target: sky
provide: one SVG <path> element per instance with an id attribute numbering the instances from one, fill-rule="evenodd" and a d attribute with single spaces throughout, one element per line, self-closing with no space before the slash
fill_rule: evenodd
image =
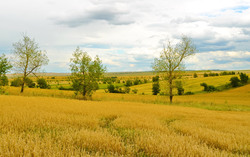
<path id="1" fill-rule="evenodd" d="M 13 43 L 21 41 L 23 33 L 27 35 L 38 43 L 41 50 L 45 50 L 49 59 L 49 64 L 43 68 L 47 72 L 70 72 L 70 59 L 77 46 L 88 53 L 92 58 L 98 55 L 109 72 L 138 71 L 151 71 L 154 58 L 159 57 L 164 45 L 169 41 L 174 44 L 178 42 L 183 35 L 190 37 L 195 45 L 198 51 L 195 55 L 186 59 L 185 64 L 187 70 L 207 70 L 211 69 L 232 70 L 237 70 L 250 69 L 250 0 L 69 0 L 9 0 L 0 2 L 0 55 L 4 53 L 8 56 L 11 56 L 13 49 Z"/>

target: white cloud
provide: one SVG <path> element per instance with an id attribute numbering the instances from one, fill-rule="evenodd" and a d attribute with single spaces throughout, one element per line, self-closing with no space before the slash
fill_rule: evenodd
<path id="1" fill-rule="evenodd" d="M 175 42 L 183 34 L 190 36 L 194 41 L 199 51 L 197 55 L 187 61 L 187 68 L 191 69 L 196 68 L 204 69 L 209 68 L 236 68 L 243 69 L 247 67 L 249 61 L 239 56 L 246 56 L 250 51 L 249 47 L 250 41 L 250 24 L 249 20 L 250 8 L 250 0 L 191 0 L 187 1 L 183 0 L 170 1 L 160 0 L 151 1 L 147 0 L 142 1 L 138 0 L 74 0 L 69 1 L 65 0 L 40 0 L 36 1 L 28 0 L 13 0 L 1 2 L 0 9 L 0 18 L 1 22 L 0 29 L 0 53 L 8 53 L 12 48 L 12 43 L 18 41 L 21 37 L 21 33 L 25 32 L 36 39 L 42 50 L 47 50 L 50 61 L 51 70 L 62 71 L 67 71 L 69 59 L 74 50 L 78 45 L 84 50 L 89 52 L 92 57 L 98 54 L 110 71 L 143 70 L 147 70 L 151 69 L 150 65 L 155 57 L 158 57 L 164 43 L 168 40 Z M 208 66 L 206 62 L 208 60 L 213 60 Z M 246 64 L 242 64 L 236 63 L 240 60 Z M 231 67 L 230 63 L 236 66 Z M 134 67 L 128 66 L 129 65 L 134 65 Z"/>

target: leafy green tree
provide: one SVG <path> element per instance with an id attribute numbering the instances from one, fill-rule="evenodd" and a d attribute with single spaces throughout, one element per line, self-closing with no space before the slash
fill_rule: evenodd
<path id="1" fill-rule="evenodd" d="M 4 93 L 4 89 L 1 87 L 4 86 L 8 85 L 8 79 L 6 75 L 6 74 L 12 67 L 12 66 L 8 60 L 5 56 L 4 53 L 1 57 L 0 55 L 0 92 L 3 93 Z"/>
<path id="2" fill-rule="evenodd" d="M 247 74 L 243 73 L 240 73 L 240 82 L 243 84 L 247 84 L 248 80 L 248 78 Z"/>
<path id="3" fill-rule="evenodd" d="M 174 46 L 169 42 L 168 43 L 166 48 L 164 47 L 163 51 L 162 51 L 159 59 L 157 58 L 154 60 L 153 69 L 157 72 L 162 75 L 164 79 L 162 80 L 168 83 L 168 89 L 169 93 L 170 103 L 172 103 L 173 95 L 173 90 L 174 86 L 173 83 L 174 79 L 181 77 L 181 70 L 182 72 L 184 68 L 184 64 L 183 61 L 188 57 L 192 55 L 196 52 L 196 49 L 191 39 L 185 36 L 183 36 L 180 42 Z"/>
<path id="4" fill-rule="evenodd" d="M 126 80 L 125 86 L 127 87 L 132 86 L 132 81 L 130 80 Z"/>
<path id="5" fill-rule="evenodd" d="M 12 81 L 11 82 L 11 86 L 18 87 L 20 87 L 22 85 L 22 81 L 21 78 L 17 78 Z"/>
<path id="6" fill-rule="evenodd" d="M 77 47 L 73 54 L 73 58 L 71 58 L 71 65 L 70 63 L 71 71 L 71 77 L 73 85 L 72 85 L 76 95 L 80 93 L 86 100 L 87 96 L 91 97 L 94 91 L 98 90 L 98 82 L 103 75 L 103 74 L 106 70 L 106 68 L 102 65 L 102 61 L 100 60 L 98 56 L 97 55 L 93 61 L 90 56 L 86 53 L 88 52 L 84 52 L 78 47 Z"/>
<path id="7" fill-rule="evenodd" d="M 37 79 L 38 88 L 39 87 L 42 89 L 47 89 L 48 87 L 47 81 L 43 78 L 41 78 Z"/>
<path id="8" fill-rule="evenodd" d="M 36 71 L 37 73 L 43 65 L 47 65 L 49 60 L 48 59 L 45 52 L 43 52 L 40 50 L 39 49 L 38 42 L 37 44 L 33 38 L 33 40 L 29 37 L 26 35 L 24 35 L 22 40 L 13 44 L 14 49 L 13 53 L 14 57 L 14 62 L 13 66 L 15 67 L 16 72 L 21 73 L 23 73 L 22 79 L 21 92 L 21 94 L 24 90 L 25 81 L 28 76 L 28 75 L 33 74 L 35 75 Z"/>
<path id="9" fill-rule="evenodd" d="M 195 78 L 199 77 L 198 76 L 197 73 L 194 73 L 193 76 Z"/>
<path id="10" fill-rule="evenodd" d="M 33 80 L 27 77 L 25 81 L 25 84 L 30 88 L 34 88 L 36 84 L 33 82 Z"/>
<path id="11" fill-rule="evenodd" d="M 160 91 L 159 77 L 160 76 L 156 76 L 152 78 L 153 83 L 152 86 L 152 91 L 153 95 L 157 95 Z"/>
<path id="12" fill-rule="evenodd" d="M 211 85 L 207 85 L 206 83 L 201 83 L 200 85 L 204 87 L 204 91 L 208 92 L 212 92 L 217 90 L 217 88 L 215 88 L 215 87 Z"/>
<path id="13" fill-rule="evenodd" d="M 113 84 L 109 84 L 107 87 L 109 93 L 116 93 L 119 91 L 116 92 L 115 87 Z"/>
<path id="14" fill-rule="evenodd" d="M 157 95 L 160 91 L 160 86 L 159 81 L 155 82 L 154 82 L 152 86 L 152 91 L 153 95 Z"/>
<path id="15" fill-rule="evenodd" d="M 175 81 L 175 83 L 178 93 L 178 95 L 183 95 L 184 93 L 184 89 L 182 83 L 182 81 Z"/>
<path id="16" fill-rule="evenodd" d="M 232 86 L 232 87 L 236 87 L 240 86 L 240 81 L 238 77 L 236 75 L 235 77 L 231 77 L 230 81 Z"/>
<path id="17" fill-rule="evenodd" d="M 8 82 L 8 77 L 5 75 L 4 75 L 0 77 L 0 86 L 6 86 L 7 86 L 9 81 Z M 0 87 L 0 88 L 1 88 L 2 87 Z"/>

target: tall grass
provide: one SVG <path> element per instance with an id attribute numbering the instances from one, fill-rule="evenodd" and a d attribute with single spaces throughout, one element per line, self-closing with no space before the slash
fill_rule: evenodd
<path id="1" fill-rule="evenodd" d="M 41 97 L 5 96 L 0 96 L 0 156 L 96 156 L 248 156 L 250 153 L 250 120 L 250 114 L 246 112 L 211 111 L 194 108 L 171 106 L 130 102 L 86 101 Z"/>
<path id="2" fill-rule="evenodd" d="M 245 86 L 233 89 L 227 91 L 210 93 L 192 95 L 178 96 L 174 96 L 174 101 L 173 105 L 186 106 L 190 107 L 194 107 L 212 110 L 238 111 L 250 111 L 250 84 Z M 124 94 L 104 93 L 102 89 L 93 95 L 92 100 L 97 101 L 116 101 L 139 102 L 145 103 L 164 104 L 169 105 L 169 98 L 166 96 L 143 95 L 129 94 Z M 6 89 L 7 93 L 11 95 L 32 96 L 38 96 L 53 97 L 62 98 L 77 99 L 81 99 L 81 96 L 75 96 L 73 91 L 54 90 L 44 89 L 40 89 L 34 88 L 36 89 L 26 88 L 23 93 L 20 93 L 20 88 L 12 87 L 8 87 L 10 88 Z"/>

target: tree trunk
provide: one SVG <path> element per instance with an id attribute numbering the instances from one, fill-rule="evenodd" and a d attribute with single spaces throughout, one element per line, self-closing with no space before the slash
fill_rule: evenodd
<path id="1" fill-rule="evenodd" d="M 24 81 L 21 86 L 21 93 L 23 93 L 24 89 Z"/>
<path id="2" fill-rule="evenodd" d="M 24 87 L 26 78 L 25 74 L 26 75 L 26 71 L 24 76 L 23 79 L 23 81 L 21 87 L 21 91 L 19 92 L 23 93 L 24 89 Z"/>
<path id="3" fill-rule="evenodd" d="M 170 96 L 170 104 L 172 104 L 172 100 L 173 96 Z"/>
<path id="4" fill-rule="evenodd" d="M 173 95 L 172 90 L 173 90 L 172 83 L 172 79 L 170 77 L 169 82 L 169 90 L 170 100 L 170 104 L 172 104 Z"/>

